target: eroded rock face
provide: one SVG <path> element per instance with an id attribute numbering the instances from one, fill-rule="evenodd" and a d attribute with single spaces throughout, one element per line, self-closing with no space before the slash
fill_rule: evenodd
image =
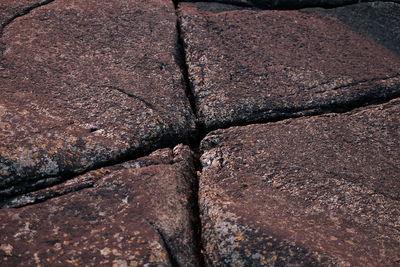
<path id="1" fill-rule="evenodd" d="M 117 161 L 122 157 L 151 151 L 158 147 L 175 144 L 192 138 L 194 130 L 194 120 L 182 81 L 181 71 L 176 60 L 177 48 L 176 17 L 172 1 L 153 0 L 149 1 L 88 1 L 69 0 L 53 2 L 34 9 L 27 15 L 17 18 L 5 28 L 1 40 L 4 49 L 1 53 L 0 70 L 0 199 L 51 184 L 94 167 Z"/>
<path id="2" fill-rule="evenodd" d="M 262 266 L 270 264 L 289 266 L 331 265 L 348 266 L 395 266 L 399 264 L 400 256 L 398 249 L 400 245 L 399 225 L 400 211 L 399 179 L 400 153 L 400 98 L 387 104 L 375 106 L 344 114 L 330 114 L 307 118 L 285 120 L 281 122 L 229 128 L 212 132 L 202 141 L 203 154 L 201 160 L 203 167 L 200 179 L 200 205 L 204 246 L 209 263 L 218 266 Z"/>
<path id="3" fill-rule="evenodd" d="M 180 145 L 172 149 L 158 150 L 147 157 L 91 172 L 75 179 L 75 186 L 84 180 L 92 183 L 92 187 L 51 199 L 41 203 L 16 209 L 0 209 L 0 261 L 7 266 L 64 266 L 68 264 L 72 266 L 141 266 L 148 264 L 156 266 L 170 266 L 177 263 L 181 266 L 197 266 L 199 261 L 196 257 L 197 253 L 192 228 L 194 220 L 192 216 L 193 198 L 193 188 L 196 183 L 194 174 L 193 155 L 188 147 Z M 47 189 L 60 192 L 67 187 L 73 188 L 74 180 L 70 180 L 68 184 Z M 39 191 L 30 197 L 40 196 Z"/>
<path id="4" fill-rule="evenodd" d="M 258 121 L 311 114 L 340 109 L 363 102 L 400 95 L 400 56 L 361 34 L 335 17 L 319 9 L 300 11 L 280 11 L 232 10 L 232 5 L 223 10 L 223 5 L 212 3 L 183 3 L 179 6 L 183 40 L 185 44 L 189 76 L 194 94 L 199 119 L 207 129 L 212 129 Z M 373 5 L 355 5 L 351 10 L 364 9 L 373 10 L 382 17 L 393 13 L 386 13 L 389 8 L 381 8 L 382 4 L 377 8 Z M 391 24 L 391 20 L 370 20 L 370 24 L 386 22 L 385 27 L 392 27 L 388 34 L 396 35 L 398 31 L 397 26 Z"/>

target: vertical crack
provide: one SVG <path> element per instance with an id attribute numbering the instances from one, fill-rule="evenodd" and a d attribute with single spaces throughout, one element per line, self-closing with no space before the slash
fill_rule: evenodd
<path id="1" fill-rule="evenodd" d="M 189 74 L 188 67 L 186 59 L 185 44 L 182 35 L 180 21 L 178 11 L 178 2 L 174 0 L 175 12 L 177 17 L 176 28 L 177 33 L 176 50 L 176 61 L 181 70 L 182 76 L 183 84 L 185 88 L 185 93 L 189 101 L 193 113 L 197 118 L 197 111 L 195 98 L 192 86 L 189 78 Z"/>
<path id="2" fill-rule="evenodd" d="M 203 253 L 204 250 L 201 237 L 202 231 L 200 214 L 199 195 L 199 179 L 198 172 L 201 166 L 199 148 L 200 143 L 206 134 L 206 132 L 203 125 L 199 122 L 195 98 L 193 88 L 189 78 L 189 70 L 186 58 L 185 44 L 183 39 L 181 26 L 181 22 L 179 18 L 178 8 L 179 0 L 172 0 L 175 8 L 176 20 L 176 32 L 177 36 L 176 45 L 176 61 L 181 70 L 183 84 L 185 88 L 185 93 L 190 105 L 192 111 L 196 118 L 197 135 L 194 142 L 190 146 L 195 154 L 193 158 L 195 169 L 193 175 L 194 175 L 195 183 L 193 186 L 193 190 L 191 211 L 194 219 L 192 225 L 193 236 L 197 253 L 193 256 L 200 262 L 198 262 L 201 267 L 205 266 L 205 261 Z"/>
<path id="3" fill-rule="evenodd" d="M 157 232 L 160 237 L 160 238 L 163 243 L 163 244 L 168 256 L 168 258 L 172 266 L 173 267 L 180 267 L 180 266 L 170 246 L 166 236 L 164 232 L 153 222 L 148 221 L 149 225 Z"/>
<path id="4" fill-rule="evenodd" d="M 195 153 L 193 158 L 194 164 L 195 169 L 193 174 L 195 182 L 193 190 L 192 207 L 192 215 L 194 219 L 192 226 L 193 235 L 197 254 L 195 256 L 199 261 L 199 266 L 202 267 L 206 266 L 205 264 L 205 260 L 203 252 L 204 252 L 204 248 L 202 240 L 202 229 L 200 213 L 199 190 L 199 186 L 200 178 L 198 174 L 201 169 L 199 147 L 192 149 Z"/>

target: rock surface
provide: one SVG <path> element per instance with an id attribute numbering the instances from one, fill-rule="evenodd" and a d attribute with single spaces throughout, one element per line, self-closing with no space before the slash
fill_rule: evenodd
<path id="1" fill-rule="evenodd" d="M 275 11 L 233 10 L 231 5 L 224 11 L 221 4 L 209 3 L 181 3 L 180 8 L 180 20 L 188 67 L 188 71 L 199 119 L 206 129 L 213 129 L 252 122 L 319 113 L 329 110 L 345 109 L 352 105 L 400 95 L 400 56 L 376 43 L 336 18 L 319 9 L 300 11 Z M 380 8 L 386 4 L 376 5 L 353 5 L 352 10 L 372 10 L 382 18 L 393 13 L 389 12 L 389 8 Z M 370 20 L 370 24 L 386 22 L 383 27 L 392 27 L 387 36 L 393 34 L 397 38 L 399 27 L 391 24 L 392 19 Z"/>
<path id="2" fill-rule="evenodd" d="M 199 1 L 195 0 L 180 1 L 183 2 L 215 2 L 234 5 L 243 6 L 250 6 L 265 9 L 297 9 L 307 7 L 323 7 L 327 8 L 331 7 L 335 7 L 363 2 L 371 2 L 374 0 L 203 0 Z M 398 0 L 392 0 L 392 2 L 398 2 Z"/>
<path id="3" fill-rule="evenodd" d="M 193 203 L 193 187 L 196 183 L 194 174 L 193 155 L 188 147 L 180 145 L 172 149 L 159 150 L 146 157 L 119 165 L 90 172 L 77 180 L 92 181 L 92 187 L 41 203 L 16 209 L 0 209 L 0 259 L 1 265 L 14 266 L 143 266 L 171 266 L 176 263 L 182 266 L 197 266 L 199 261 L 195 256 L 196 243 L 192 231 L 194 220 L 191 214 Z M 60 189 L 54 187 L 54 192 Z"/>
<path id="4" fill-rule="evenodd" d="M 357 31 L 379 43 L 398 54 L 400 54 L 400 21 L 399 17 L 400 11 L 400 2 L 392 3 L 396 1 L 391 2 L 383 2 L 365 3 L 357 5 L 352 5 L 333 9 L 317 10 L 320 12 L 325 12 L 328 14 L 337 18 Z"/>
<path id="5" fill-rule="evenodd" d="M 0 34 L 5 26 L 15 18 L 27 12 L 31 9 L 37 6 L 39 6 L 51 1 L 52 0 L 0 0 Z"/>
<path id="6" fill-rule="evenodd" d="M 381 1 L 348 5 L 356 0 L 219 0 L 206 2 L 170 0 L 129 1 L 117 0 L 0 0 L 0 266 L 361 266 L 400 266 L 400 260 L 400 44 L 400 4 Z"/>
<path id="7" fill-rule="evenodd" d="M 88 1 L 69 0 L 55 1 L 31 10 L 29 14 L 19 17 L 6 27 L 1 38 L 2 47 L 0 64 L 0 199 L 54 183 L 93 168 L 118 161 L 127 156 L 147 153 L 158 147 L 170 146 L 190 139 L 194 131 L 194 118 L 185 93 L 182 74 L 177 62 L 177 39 L 175 10 L 172 2 L 159 0 L 143 1 Z"/>
<path id="8" fill-rule="evenodd" d="M 202 223 L 203 242 L 209 263 L 218 266 L 309 266 L 313 265 L 358 266 L 397 266 L 400 262 L 400 209 L 399 179 L 400 153 L 400 98 L 389 103 L 342 114 L 330 114 L 308 118 L 290 119 L 281 122 L 229 128 L 212 132 L 202 141 L 203 154 L 201 160 L 203 168 L 200 178 L 200 207 Z"/>

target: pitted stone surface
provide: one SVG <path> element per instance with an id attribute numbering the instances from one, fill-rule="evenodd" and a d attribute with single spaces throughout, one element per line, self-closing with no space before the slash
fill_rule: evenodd
<path id="1" fill-rule="evenodd" d="M 34 9 L 28 14 L 17 18 L 5 28 L 1 40 L 4 49 L 1 53 L 0 76 L 0 199 L 53 183 L 103 164 L 118 161 L 121 157 L 151 151 L 158 147 L 177 144 L 190 138 L 194 130 L 194 120 L 182 81 L 181 71 L 176 60 L 176 45 L 177 39 L 175 10 L 171 1 L 154 0 L 148 1 L 89 1 L 68 0 L 53 2 Z"/>
<path id="2" fill-rule="evenodd" d="M 211 132 L 202 142 L 202 172 L 200 176 L 200 207 L 202 223 L 202 236 L 207 258 L 211 264 L 218 266 L 262 266 L 266 265 L 293 266 L 328 265 L 343 266 L 397 266 L 400 261 L 400 209 L 399 181 L 400 151 L 400 98 L 387 104 L 374 106 L 344 114 L 330 114 L 308 118 L 290 119 L 281 122 L 237 127 Z"/>
<path id="3" fill-rule="evenodd" d="M 400 95 L 400 56 L 359 33 L 336 18 L 318 9 L 311 11 L 281 11 L 233 10 L 228 6 L 225 12 L 221 4 L 187 3 L 180 3 L 180 19 L 187 60 L 189 76 L 200 121 L 209 129 L 279 118 L 319 113 L 377 99 Z M 375 10 L 384 18 L 388 9 L 379 8 Z M 398 27 L 387 20 L 385 28 Z M 365 5 L 355 5 L 352 10 L 363 9 Z M 395 34 L 396 29 L 387 32 Z M 371 9 L 376 8 L 370 4 Z"/>
<path id="4" fill-rule="evenodd" d="M 172 149 L 158 150 L 147 157 L 91 172 L 75 179 L 92 181 L 92 187 L 41 203 L 16 209 L 0 209 L 0 261 L 2 266 L 143 266 L 170 266 L 177 263 L 181 266 L 197 266 L 199 261 L 194 255 L 196 255 L 192 229 L 193 218 L 190 210 L 193 206 L 193 188 L 195 181 L 192 151 L 188 147 L 180 145 Z M 54 191 L 60 190 L 59 186 Z"/>

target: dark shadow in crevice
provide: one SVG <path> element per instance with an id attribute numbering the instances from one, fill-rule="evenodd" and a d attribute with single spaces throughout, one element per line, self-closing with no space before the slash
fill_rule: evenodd
<path id="1" fill-rule="evenodd" d="M 149 224 L 158 234 L 163 243 L 165 249 L 167 253 L 169 261 L 170 261 L 172 267 L 180 267 L 180 266 L 172 251 L 172 249 L 170 246 L 166 236 L 164 232 L 153 222 L 148 222 Z"/>
<path id="2" fill-rule="evenodd" d="M 387 103 L 397 98 L 400 98 L 400 92 L 391 92 L 386 95 L 379 97 L 375 97 L 372 95 L 365 95 L 351 101 L 343 103 L 339 103 L 331 105 L 321 105 L 307 108 L 303 107 L 288 108 L 262 109 L 255 111 L 254 114 L 250 114 L 244 119 L 236 119 L 233 121 L 228 121 L 220 123 L 216 123 L 207 127 L 203 125 L 203 133 L 202 138 L 210 132 L 215 130 L 231 128 L 231 127 L 246 126 L 256 124 L 272 123 L 288 119 L 309 117 L 332 113 L 338 114 L 351 112 L 358 109 L 367 108 L 370 106 L 378 105 Z M 247 119 L 250 117 L 255 118 L 251 120 Z"/>

